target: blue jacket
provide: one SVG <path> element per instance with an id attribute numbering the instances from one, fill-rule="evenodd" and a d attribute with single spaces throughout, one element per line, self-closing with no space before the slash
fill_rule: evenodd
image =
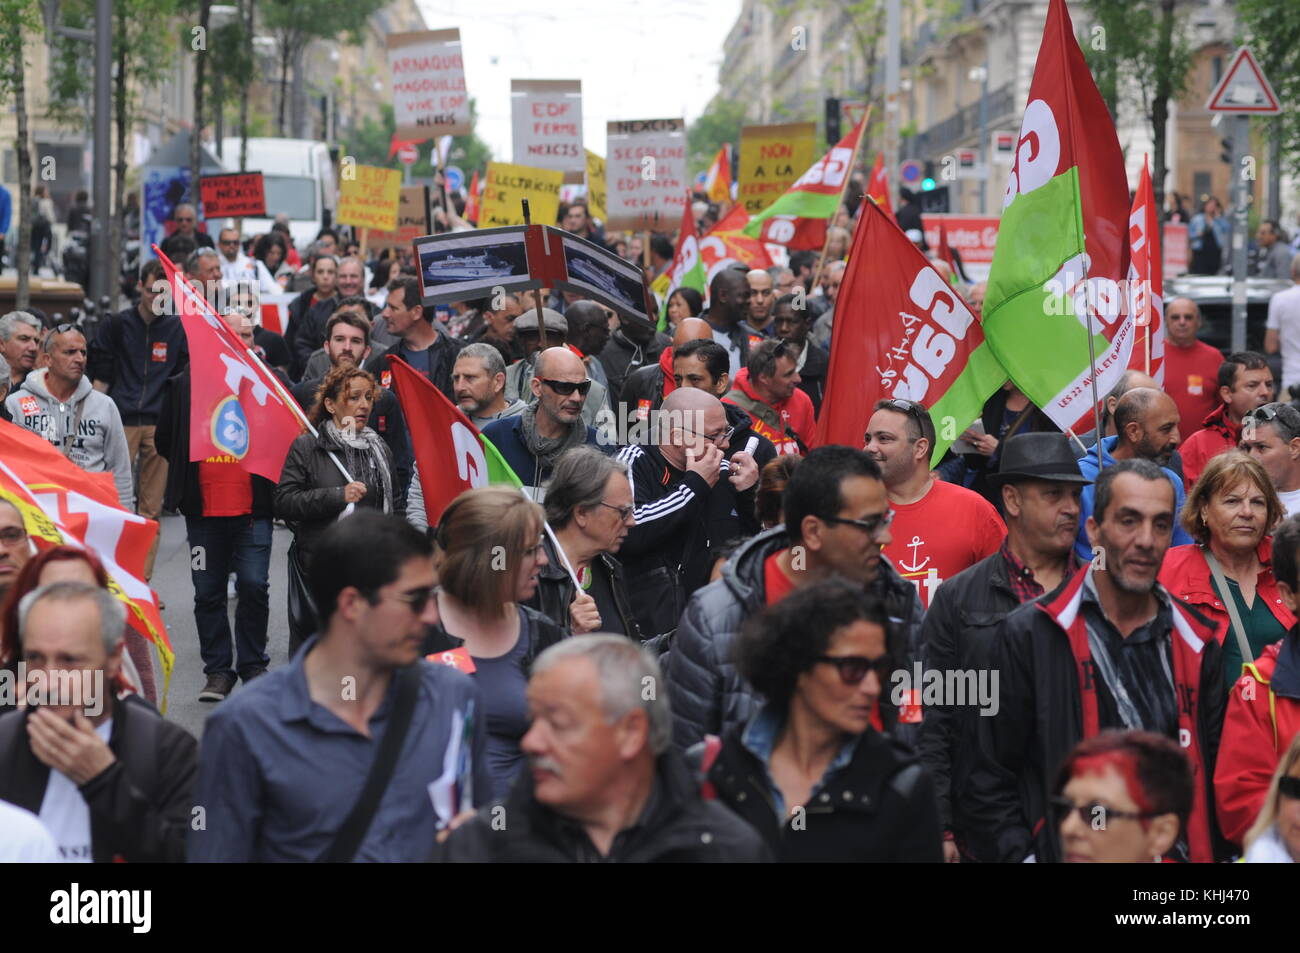
<path id="1" fill-rule="evenodd" d="M 1074 550 L 1081 560 L 1087 561 L 1092 559 L 1093 551 L 1086 534 L 1086 520 L 1093 512 L 1095 486 L 1090 484 L 1083 487 L 1078 534 Z M 1182 480 L 1170 468 L 1162 467 L 1162 471 L 1170 478 L 1175 490 L 1175 525 L 1171 547 L 1195 542 L 1177 521 L 1185 500 L 1185 492 Z M 1098 474 L 1096 451 L 1095 447 L 1077 461 L 1083 477 L 1096 481 Z M 1118 440 L 1118 434 L 1104 439 L 1102 443 L 1102 459 L 1105 467 L 1116 464 L 1112 452 Z"/>
<path id="2" fill-rule="evenodd" d="M 522 434 L 522 415 L 493 421 L 481 431 L 482 436 L 491 441 L 506 462 L 535 500 L 540 497 L 532 491 L 544 484 L 551 474 L 551 468 L 541 464 L 527 446 Z M 586 444 L 608 452 L 610 448 L 598 445 L 596 429 L 587 426 Z"/>
<path id="3" fill-rule="evenodd" d="M 123 426 L 156 425 L 161 413 L 165 386 L 168 379 L 188 367 L 187 338 L 180 318 L 171 314 L 159 315 L 147 326 L 134 305 L 101 322 L 89 350 L 87 373 L 92 381 L 103 381 L 109 384 L 108 394 L 118 406 Z"/>

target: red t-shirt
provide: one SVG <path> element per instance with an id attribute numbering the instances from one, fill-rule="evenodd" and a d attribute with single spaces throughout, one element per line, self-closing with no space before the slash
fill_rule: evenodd
<path id="1" fill-rule="evenodd" d="M 199 479 L 205 516 L 214 517 L 249 515 L 252 511 L 252 491 L 250 475 L 230 456 L 216 456 L 199 463 Z"/>
<path id="2" fill-rule="evenodd" d="M 784 550 L 774 553 L 765 559 L 764 566 L 765 604 L 770 606 L 779 602 L 795 589 L 793 580 L 779 567 L 778 559 Z"/>
<path id="3" fill-rule="evenodd" d="M 1164 365 L 1164 389 L 1174 401 L 1180 413 L 1179 429 L 1184 440 L 1201 427 L 1203 420 L 1221 403 L 1218 395 L 1217 374 L 1224 357 L 1219 350 L 1199 340 L 1188 348 L 1179 348 L 1166 341 Z"/>
<path id="4" fill-rule="evenodd" d="M 895 515 L 890 531 L 893 541 L 882 550 L 900 574 L 917 585 L 923 605 L 928 608 L 937 585 L 997 551 L 1006 535 L 1005 525 L 993 506 L 977 493 L 946 481 L 934 479 L 927 494 L 916 503 L 903 505 L 890 503 Z"/>

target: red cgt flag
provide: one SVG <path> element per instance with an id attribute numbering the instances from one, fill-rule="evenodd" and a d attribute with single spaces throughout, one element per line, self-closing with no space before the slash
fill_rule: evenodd
<path id="1" fill-rule="evenodd" d="M 1129 314 L 1133 315 L 1137 333 L 1129 363 L 1129 369 L 1140 370 L 1164 384 L 1165 330 L 1163 317 L 1162 260 L 1158 214 L 1148 165 L 1145 159 L 1142 174 L 1135 196 L 1129 220 L 1130 261 L 1129 266 Z"/>
<path id="2" fill-rule="evenodd" d="M 154 246 L 167 274 L 173 303 L 186 331 L 190 357 L 191 412 L 190 417 L 191 462 L 218 457 L 229 458 L 250 473 L 278 481 L 291 442 L 305 430 L 294 399 L 284 393 L 275 377 L 259 362 L 161 251 Z"/>
<path id="3" fill-rule="evenodd" d="M 893 211 L 890 199 L 889 187 L 883 152 L 879 152 L 877 156 L 867 184 L 866 195 L 878 206 L 893 219 Z"/>

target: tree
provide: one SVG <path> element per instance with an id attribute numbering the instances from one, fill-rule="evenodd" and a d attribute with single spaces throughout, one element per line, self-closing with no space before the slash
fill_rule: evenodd
<path id="1" fill-rule="evenodd" d="M 33 0 L 0 0 L 0 102 L 12 99 L 15 109 L 17 133 L 15 144 L 18 168 L 19 210 L 19 240 L 17 254 L 17 269 L 16 308 L 21 309 L 28 307 L 30 298 L 32 177 L 31 148 L 26 99 L 25 35 L 38 32 L 43 28 L 39 9 Z"/>
<path id="2" fill-rule="evenodd" d="M 400 169 L 401 165 L 396 156 L 389 157 L 389 150 L 396 127 L 393 106 L 381 103 L 379 119 L 367 115 L 358 128 L 347 137 L 342 146 L 343 154 L 353 157 L 358 164 Z M 490 147 L 472 131 L 469 135 L 453 137 L 448 164 L 457 166 L 469 177 L 475 169 L 483 170 L 492 156 Z M 431 178 L 434 174 L 431 158 L 433 139 L 419 145 L 419 159 L 412 166 L 412 177 Z M 471 125 L 477 117 L 476 100 L 470 99 Z"/>
<path id="3" fill-rule="evenodd" d="M 1179 97 L 1186 91 L 1192 58 L 1186 19 L 1177 12 L 1178 0 L 1155 0 L 1154 4 L 1134 3 L 1129 0 L 1086 0 L 1086 8 L 1101 32 L 1084 39 L 1081 46 L 1114 118 L 1126 89 L 1135 89 L 1138 95 L 1137 107 L 1152 128 L 1152 187 L 1158 202 L 1163 200 L 1167 170 L 1165 159 L 1170 101 Z"/>
<path id="4" fill-rule="evenodd" d="M 1292 0 L 1237 0 L 1238 21 L 1243 40 L 1248 43 L 1282 103 L 1288 106 L 1280 116 L 1265 120 L 1289 172 L 1300 176 L 1300 112 L 1294 106 L 1300 99 L 1300 6 Z"/>
<path id="5" fill-rule="evenodd" d="M 741 129 L 745 121 L 745 104 L 740 102 L 715 100 L 705 112 L 689 125 L 687 134 L 688 144 L 688 174 L 692 178 L 701 171 L 706 170 L 723 144 L 729 143 L 738 148 Z"/>

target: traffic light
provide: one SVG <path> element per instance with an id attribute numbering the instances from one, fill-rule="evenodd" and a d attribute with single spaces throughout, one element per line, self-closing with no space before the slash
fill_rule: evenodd
<path id="1" fill-rule="evenodd" d="M 1221 161 L 1230 165 L 1233 163 L 1233 140 L 1230 138 L 1222 138 L 1221 143 L 1222 151 L 1220 155 Z"/>
<path id="2" fill-rule="evenodd" d="M 825 101 L 826 133 L 826 140 L 832 146 L 841 139 L 841 99 L 834 97 L 827 97 Z"/>
<path id="3" fill-rule="evenodd" d="M 926 161 L 925 166 L 925 173 L 921 183 L 921 190 L 924 192 L 929 192 L 936 189 L 936 181 L 934 177 L 935 165 L 933 161 Z"/>

